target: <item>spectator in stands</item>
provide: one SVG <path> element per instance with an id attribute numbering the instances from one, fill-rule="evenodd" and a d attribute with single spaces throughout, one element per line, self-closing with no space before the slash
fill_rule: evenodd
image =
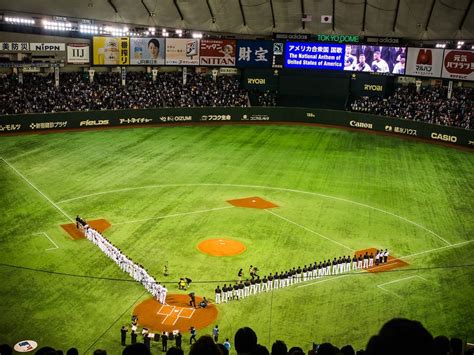
<path id="1" fill-rule="evenodd" d="M 190 350 L 189 355 L 221 355 L 221 352 L 219 348 L 214 342 L 211 336 L 207 335 L 203 335 L 192 345 Z"/>
<path id="2" fill-rule="evenodd" d="M 438 336 L 433 339 L 434 344 L 434 350 L 435 350 L 434 354 L 437 355 L 445 355 L 449 353 L 450 349 L 450 341 L 448 337 L 444 336 Z"/>
<path id="3" fill-rule="evenodd" d="M 249 354 L 256 349 L 257 343 L 257 336 L 255 332 L 251 328 L 247 327 L 243 327 L 238 330 L 235 335 L 234 340 L 235 348 L 238 354 Z"/>
<path id="4" fill-rule="evenodd" d="M 352 346 L 350 345 L 344 345 L 340 350 L 341 354 L 344 355 L 355 355 L 355 352 Z"/>
<path id="5" fill-rule="evenodd" d="M 172 107 L 239 106 L 244 107 L 248 105 L 248 99 L 247 92 L 240 88 L 238 79 L 231 76 L 219 76 L 215 82 L 211 77 L 193 73 L 188 75 L 187 84 L 183 86 L 181 73 L 161 73 L 154 83 L 144 72 L 133 72 L 127 73 L 126 85 L 122 87 L 119 73 L 98 73 L 94 77 L 94 82 L 91 83 L 83 77 L 81 73 L 61 73 L 60 86 L 54 87 L 54 79 L 52 75 L 34 75 L 24 74 L 23 85 L 13 76 L 9 76 L 0 83 L 0 115 L 10 114 L 100 110 L 133 109 L 163 107 Z"/>
<path id="6" fill-rule="evenodd" d="M 271 353 L 273 355 L 286 355 L 288 351 L 287 349 L 287 345 L 282 341 L 280 340 L 278 340 L 274 342 L 272 346 Z"/>
<path id="7" fill-rule="evenodd" d="M 377 97 L 361 97 L 354 100 L 349 108 L 353 111 L 365 112 L 380 115 L 400 118 L 447 126 L 454 126 L 469 129 L 474 129 L 474 120 L 472 112 L 474 95 L 474 90 L 471 88 L 454 88 L 451 99 L 447 99 L 447 87 L 425 87 L 418 94 L 414 86 L 404 86 L 396 89 L 393 95 L 387 98 Z"/>
<path id="8" fill-rule="evenodd" d="M 399 319 L 392 319 L 383 325 L 378 335 L 372 336 L 368 343 L 366 350 L 366 355 L 377 355 L 382 353 L 387 355 L 410 354 L 433 354 L 433 336 L 424 328 L 420 322 L 401 318 Z"/>
<path id="9" fill-rule="evenodd" d="M 125 347 L 122 353 L 122 355 L 150 355 L 150 351 L 146 346 L 145 344 L 141 343 L 135 343 L 137 344 L 132 344 Z"/>

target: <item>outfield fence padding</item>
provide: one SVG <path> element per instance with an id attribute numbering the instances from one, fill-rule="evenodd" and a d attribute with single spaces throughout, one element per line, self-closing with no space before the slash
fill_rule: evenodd
<path id="1" fill-rule="evenodd" d="M 0 117 L 0 134 L 12 134 L 22 132 L 36 132 L 53 131 L 69 129 L 81 129 L 119 126 L 140 126 L 170 124 L 181 124 L 218 122 L 265 123 L 301 123 L 339 126 L 378 132 L 383 132 L 401 136 L 416 137 L 429 140 L 474 148 L 474 131 L 454 127 L 442 126 L 422 122 L 379 116 L 366 113 L 310 108 L 270 107 L 251 107 L 247 108 L 239 107 L 197 107 L 195 108 L 168 108 L 125 110 L 71 112 L 57 113 L 8 115 Z"/>

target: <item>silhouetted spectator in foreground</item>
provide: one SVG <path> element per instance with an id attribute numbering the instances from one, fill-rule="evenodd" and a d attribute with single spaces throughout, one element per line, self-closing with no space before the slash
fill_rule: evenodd
<path id="1" fill-rule="evenodd" d="M 355 355 L 355 352 L 352 346 L 350 345 L 346 345 L 342 347 L 340 351 L 343 355 Z"/>
<path id="2" fill-rule="evenodd" d="M 150 355 L 150 351 L 146 346 L 145 344 L 141 343 L 137 343 L 126 346 L 122 353 L 122 355 Z"/>
<path id="3" fill-rule="evenodd" d="M 295 346 L 297 347 L 292 347 L 288 352 L 289 355 L 305 355 L 305 353 L 301 347 L 299 347 Z"/>
<path id="4" fill-rule="evenodd" d="M 336 350 L 332 344 L 328 343 L 324 343 L 320 345 L 317 352 L 318 355 L 336 355 Z"/>
<path id="5" fill-rule="evenodd" d="M 451 338 L 450 342 L 451 348 L 451 354 L 449 355 L 462 355 L 463 351 L 463 343 L 461 339 L 457 338 Z"/>
<path id="6" fill-rule="evenodd" d="M 192 345 L 190 350 L 189 355 L 221 355 L 221 351 L 220 350 L 214 342 L 214 341 L 211 336 L 207 335 L 203 335 Z"/>
<path id="7" fill-rule="evenodd" d="M 3 355 L 12 355 L 13 353 L 13 349 L 10 345 L 6 344 L 2 344 L 1 346 L 0 344 L 0 354 Z"/>
<path id="8" fill-rule="evenodd" d="M 283 341 L 279 340 L 276 340 L 272 346 L 271 353 L 273 355 L 286 355 L 288 352 L 287 346 Z"/>
<path id="9" fill-rule="evenodd" d="M 51 347 L 47 346 L 46 346 L 39 349 L 35 352 L 35 354 L 40 355 L 57 355 L 57 353 L 55 349 Z"/>
<path id="10" fill-rule="evenodd" d="M 166 355 L 184 355 L 184 353 L 182 349 L 178 349 L 177 347 L 171 347 L 171 349 L 170 347 L 166 353 Z"/>
<path id="11" fill-rule="evenodd" d="M 77 349 L 75 348 L 71 348 L 67 350 L 66 355 L 79 355 L 79 353 Z"/>
<path id="12" fill-rule="evenodd" d="M 368 343 L 366 350 L 366 355 L 377 355 L 381 354 L 392 355 L 397 355 L 401 354 L 410 355 L 421 355 L 433 353 L 433 337 L 423 326 L 420 322 L 400 318 L 396 318 L 389 321 L 383 325 L 378 335 L 372 336 Z"/>
<path id="13" fill-rule="evenodd" d="M 434 346 L 434 354 L 437 355 L 445 355 L 449 353 L 450 349 L 450 341 L 448 337 L 444 336 L 438 336 L 433 339 Z"/>
<path id="14" fill-rule="evenodd" d="M 235 335 L 234 340 L 235 349 L 239 355 L 244 354 L 249 354 L 256 349 L 257 341 L 257 336 L 255 332 L 251 328 L 247 327 L 243 327 L 238 330 Z"/>

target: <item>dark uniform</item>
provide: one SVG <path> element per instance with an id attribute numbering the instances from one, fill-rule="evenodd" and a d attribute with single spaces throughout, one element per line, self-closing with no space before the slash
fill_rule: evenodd
<path id="1" fill-rule="evenodd" d="M 125 341 L 126 343 L 126 334 L 128 330 L 126 326 L 124 325 L 121 329 L 121 345 L 125 346 L 126 345 Z"/>
<path id="2" fill-rule="evenodd" d="M 176 348 L 181 349 L 182 340 L 182 336 L 180 332 L 179 331 L 175 337 L 175 342 Z"/>
<path id="3" fill-rule="evenodd" d="M 191 327 L 190 330 L 191 334 L 190 343 L 191 345 L 193 340 L 195 341 L 193 342 L 197 342 L 196 337 L 196 329 L 193 327 Z"/>
<path id="4" fill-rule="evenodd" d="M 167 347 L 168 337 L 164 331 L 161 336 L 162 344 L 162 351 L 165 352 L 167 351 Z"/>

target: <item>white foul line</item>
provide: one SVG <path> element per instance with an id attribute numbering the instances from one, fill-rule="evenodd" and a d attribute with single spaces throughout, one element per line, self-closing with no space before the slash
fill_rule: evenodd
<path id="1" fill-rule="evenodd" d="M 377 285 L 377 287 L 384 291 L 397 297 L 403 299 L 403 297 L 392 291 L 387 290 L 386 288 L 382 287 L 383 286 L 399 282 L 401 281 L 410 279 L 415 278 L 419 278 L 426 281 L 428 280 L 418 275 L 414 275 L 412 276 L 411 276 L 395 280 Z"/>
<path id="2" fill-rule="evenodd" d="M 202 213 L 221 210 L 232 208 L 234 207 L 232 206 L 226 206 L 224 207 L 214 208 L 210 209 L 194 211 L 174 214 L 162 216 L 154 217 L 143 219 L 134 220 L 116 223 L 113 223 L 113 225 L 118 225 L 134 223 L 141 222 L 158 219 L 162 219 L 172 217 L 182 216 L 186 215 Z"/>
<path id="3" fill-rule="evenodd" d="M 377 285 L 378 286 L 382 286 L 395 283 L 398 282 L 410 279 L 419 277 L 418 275 L 414 275 L 412 276 L 407 277 L 399 279 L 398 279 L 388 282 Z M 424 280 L 426 280 L 425 278 Z"/>
<path id="4" fill-rule="evenodd" d="M 325 236 L 302 225 L 292 221 L 284 217 L 279 215 L 272 211 L 268 209 L 265 209 L 265 211 L 272 214 L 277 217 L 295 225 L 303 229 L 319 236 L 327 240 L 352 251 L 356 251 L 355 250 L 345 245 Z"/>
<path id="5" fill-rule="evenodd" d="M 432 249 L 420 252 L 405 256 L 400 257 L 397 259 L 404 259 L 420 255 L 431 252 L 449 248 L 458 246 L 470 243 L 474 241 L 474 240 L 471 240 L 467 241 L 454 244 L 450 244 L 450 245 Z"/>
<path id="6" fill-rule="evenodd" d="M 176 317 L 176 318 L 172 325 L 174 326 L 175 324 L 179 319 L 182 312 L 184 308 L 181 308 L 177 316 Z"/>
<path id="7" fill-rule="evenodd" d="M 164 323 L 168 317 L 172 315 L 176 307 L 175 306 L 171 306 L 173 307 L 171 311 L 171 312 L 168 313 L 162 321 L 161 324 L 165 324 Z"/>
<path id="8" fill-rule="evenodd" d="M 54 207 L 59 211 L 71 221 L 74 222 L 74 219 L 72 218 L 55 203 L 47 196 L 42 192 L 12 165 L 3 158 L 0 158 L 3 161 L 22 178 L 34 189 L 41 195 Z"/>
<path id="9" fill-rule="evenodd" d="M 471 241 L 460 242 L 462 243 L 451 244 L 450 246 L 446 246 L 429 250 L 406 256 L 400 257 L 397 259 L 402 259 L 416 256 L 427 253 L 438 251 L 444 249 L 460 246 L 469 243 L 473 242 L 474 240 L 469 240 Z M 354 275 L 354 273 L 350 273 L 348 274 L 344 274 L 343 276 L 333 277 L 329 277 L 325 279 L 297 286 L 297 288 L 305 287 L 313 285 L 318 283 L 337 279 L 342 277 Z M 419 277 L 425 280 L 427 280 L 422 277 L 417 275 Z M 373 269 L 377 268 L 378 267 L 374 267 Z M 388 264 L 383 264 L 385 265 L 389 264 L 387 263 Z"/>
<path id="10" fill-rule="evenodd" d="M 55 247 L 56 248 L 50 248 L 46 249 L 47 251 L 52 250 L 59 249 L 59 246 L 44 232 L 38 232 L 40 233 L 35 233 L 35 235 L 42 235 L 46 236 L 49 240 Z"/>
<path id="11" fill-rule="evenodd" d="M 397 297 L 401 299 L 403 299 L 403 297 L 397 294 L 392 291 L 390 291 L 386 289 L 379 285 L 376 286 L 385 292 Z"/>
<path id="12" fill-rule="evenodd" d="M 255 188 L 279 191 L 283 191 L 317 196 L 353 204 L 378 211 L 400 219 L 406 222 L 414 225 L 430 233 L 448 245 L 452 245 L 447 241 L 433 231 L 419 224 L 404 217 L 388 211 L 362 203 L 343 198 L 333 196 L 319 193 L 286 188 L 273 187 L 257 185 L 235 184 L 202 183 L 204 184 L 168 184 L 152 185 L 133 187 L 98 192 L 64 200 L 57 202 L 58 204 L 77 200 L 89 197 L 107 194 L 111 193 L 124 192 L 142 189 L 149 189 L 169 187 L 182 187 L 205 186 L 216 186 L 246 188 Z"/>

